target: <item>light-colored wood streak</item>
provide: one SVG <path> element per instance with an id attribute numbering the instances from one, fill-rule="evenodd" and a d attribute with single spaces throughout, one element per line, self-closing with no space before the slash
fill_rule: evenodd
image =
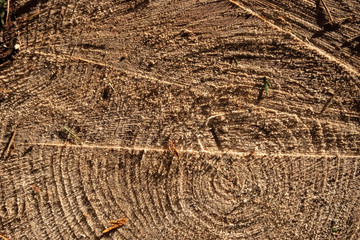
<path id="1" fill-rule="evenodd" d="M 290 153 L 274 152 L 267 152 L 269 153 L 259 151 L 239 152 L 228 150 L 230 151 L 209 150 L 203 146 L 205 150 L 198 150 L 182 148 L 176 149 L 181 153 L 186 153 L 199 155 L 201 154 L 212 155 L 216 156 L 229 155 L 241 157 L 249 157 L 247 156 L 262 157 L 266 156 L 273 157 L 308 157 L 319 158 L 323 157 L 330 158 L 360 158 L 360 155 L 350 155 L 318 153 L 298 153 L 294 152 Z M 124 150 L 128 151 L 147 152 L 157 152 L 162 153 L 169 152 L 169 149 L 165 147 L 163 148 L 159 147 L 143 146 L 134 146 L 130 147 L 126 146 L 110 145 L 82 144 L 56 143 L 41 143 L 30 142 L 26 143 L 17 143 L 18 145 L 29 146 L 43 146 L 61 148 L 77 148 L 92 149 L 115 150 L 120 151 Z"/>

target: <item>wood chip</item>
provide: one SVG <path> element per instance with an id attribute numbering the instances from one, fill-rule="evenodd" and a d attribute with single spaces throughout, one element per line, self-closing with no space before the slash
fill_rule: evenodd
<path id="1" fill-rule="evenodd" d="M 177 156 L 178 159 L 180 159 L 180 154 L 176 148 L 175 144 L 173 142 L 169 141 L 168 143 L 168 147 L 171 153 Z"/>
<path id="2" fill-rule="evenodd" d="M 9 240 L 7 238 L 2 235 L 0 235 L 0 239 L 1 238 L 4 240 Z"/>
<path id="3" fill-rule="evenodd" d="M 119 219 L 110 221 L 108 222 L 112 224 L 113 225 L 109 227 L 102 232 L 103 234 L 115 229 L 120 227 L 125 224 L 125 223 L 129 221 L 129 219 L 127 218 L 121 218 Z"/>
<path id="4" fill-rule="evenodd" d="M 35 191 L 39 194 L 41 193 L 40 187 L 39 189 L 34 183 L 32 186 Z"/>

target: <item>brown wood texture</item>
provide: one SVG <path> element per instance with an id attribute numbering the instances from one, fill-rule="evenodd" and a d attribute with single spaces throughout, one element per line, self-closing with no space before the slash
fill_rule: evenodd
<path id="1" fill-rule="evenodd" d="M 0 235 L 8 239 L 295 239 L 360 239 L 360 82 L 359 77 L 360 57 L 360 2 L 356 0 L 324 0 L 326 7 L 320 1 L 270 0 L 101 0 L 92 1 L 76 0 L 18 0 L 12 16 L 20 49 L 11 60 L 0 65 L 0 95 L 0 150 L 6 152 L 0 160 Z M 124 225 L 103 234 L 112 219 L 129 219 Z M 270 83 L 268 96 L 264 91 L 264 75 Z"/>

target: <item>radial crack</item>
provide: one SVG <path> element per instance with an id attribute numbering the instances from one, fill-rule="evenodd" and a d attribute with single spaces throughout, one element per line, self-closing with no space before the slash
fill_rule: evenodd
<path id="1" fill-rule="evenodd" d="M 237 151 L 228 151 L 210 150 L 200 149 L 202 150 L 188 149 L 181 149 L 177 150 L 181 153 L 198 154 L 206 154 L 218 156 L 227 155 L 246 157 L 250 155 L 257 157 L 269 156 L 276 157 L 316 157 L 314 158 L 322 157 L 335 158 L 333 157 L 350 158 L 360 158 L 360 155 L 342 155 L 335 153 L 331 154 L 319 153 L 295 153 L 297 152 L 291 153 L 270 152 L 252 151 L 245 151 L 241 152 Z M 145 146 L 135 146 L 131 147 L 118 145 L 106 145 L 88 144 L 78 145 L 74 144 L 54 143 L 28 142 L 30 143 L 16 143 L 19 145 L 27 146 L 31 145 L 40 146 L 55 147 L 78 148 L 98 149 L 111 150 L 122 150 L 133 151 L 156 152 L 165 152 L 169 151 L 168 148 Z"/>

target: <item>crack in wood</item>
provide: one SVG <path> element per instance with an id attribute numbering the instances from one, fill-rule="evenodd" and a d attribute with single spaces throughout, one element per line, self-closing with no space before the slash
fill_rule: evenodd
<path id="1" fill-rule="evenodd" d="M 335 153 L 331 154 L 321 153 L 304 153 L 298 152 L 288 153 L 276 152 L 246 151 L 242 152 L 229 150 L 230 151 L 208 150 L 202 149 L 198 150 L 192 149 L 178 149 L 177 151 L 181 153 L 198 154 L 207 154 L 217 156 L 228 155 L 244 157 L 248 157 L 250 155 L 256 157 L 272 156 L 273 157 L 308 157 L 321 158 L 319 157 L 333 158 L 337 157 L 344 158 L 359 158 L 360 160 L 360 155 L 349 155 L 351 154 L 343 155 Z M 113 150 L 120 150 L 133 151 L 154 152 L 167 152 L 170 150 L 165 147 L 137 146 L 129 147 L 130 146 L 112 145 L 107 145 L 87 144 L 79 145 L 75 144 L 63 143 L 51 143 L 31 142 L 26 143 L 17 143 L 17 145 L 22 146 L 39 146 L 50 147 L 73 148 L 79 148 Z"/>

